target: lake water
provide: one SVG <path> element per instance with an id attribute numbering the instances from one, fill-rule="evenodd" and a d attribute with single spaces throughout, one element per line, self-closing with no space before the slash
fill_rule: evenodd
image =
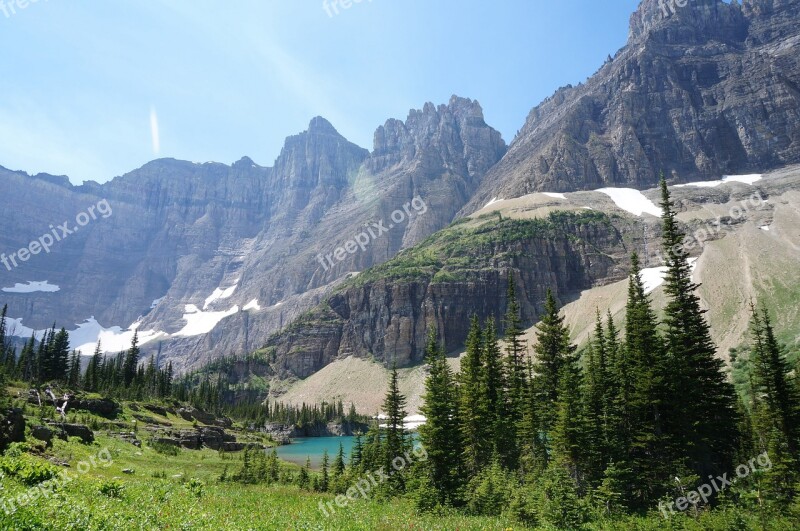
<path id="1" fill-rule="evenodd" d="M 342 436 L 338 437 L 320 437 L 294 438 L 292 444 L 279 446 L 277 448 L 277 454 L 280 459 L 301 465 L 305 464 L 307 458 L 310 458 L 312 468 L 320 468 L 322 457 L 324 450 L 328 451 L 330 463 L 332 464 L 339 450 L 340 442 L 344 448 L 345 458 L 345 463 L 348 462 L 351 450 L 354 443 L 355 437 L 351 436 Z"/>

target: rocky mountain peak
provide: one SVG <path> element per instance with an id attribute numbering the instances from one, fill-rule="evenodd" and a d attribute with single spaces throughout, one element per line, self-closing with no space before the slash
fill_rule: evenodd
<path id="1" fill-rule="evenodd" d="M 421 109 L 411 109 L 405 122 L 394 119 L 387 120 L 385 124 L 377 129 L 374 136 L 374 149 L 371 164 L 372 169 L 377 171 L 402 161 L 412 160 L 422 155 L 443 160 L 447 166 L 447 160 L 456 154 L 465 155 L 468 162 L 473 154 L 482 161 L 476 164 L 477 174 L 489 169 L 486 162 L 505 152 L 506 146 L 499 133 L 485 123 L 481 106 L 478 102 L 467 98 L 463 98 L 453 95 L 447 105 L 436 106 L 428 101 Z"/>
<path id="2" fill-rule="evenodd" d="M 321 116 L 318 116 L 313 118 L 310 122 L 308 127 L 307 132 L 311 134 L 328 134 L 340 136 L 338 132 L 330 122 Z"/>
<path id="3" fill-rule="evenodd" d="M 672 44 L 685 43 L 696 43 L 712 40 L 728 41 L 732 39 L 742 39 L 746 32 L 746 25 L 741 6 L 737 0 L 726 2 L 722 0 L 642 0 L 637 10 L 631 16 L 630 21 L 629 42 L 634 42 L 652 35 L 659 35 L 663 42 Z"/>

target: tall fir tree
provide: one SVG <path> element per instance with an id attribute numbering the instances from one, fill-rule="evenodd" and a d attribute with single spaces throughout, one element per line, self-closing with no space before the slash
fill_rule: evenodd
<path id="1" fill-rule="evenodd" d="M 541 321 L 537 326 L 537 343 L 534 348 L 535 358 L 534 370 L 540 394 L 542 414 L 542 426 L 545 431 L 551 431 L 556 419 L 556 406 L 561 387 L 560 382 L 563 367 L 574 355 L 576 347 L 570 343 L 569 332 L 564 323 L 563 317 L 560 316 L 556 302 L 551 290 L 547 289 L 544 312 Z"/>
<path id="2" fill-rule="evenodd" d="M 447 362 L 444 351 L 437 343 L 435 333 L 430 331 L 426 348 L 426 362 L 429 368 L 429 373 L 426 379 L 421 412 L 426 418 L 426 422 L 419 429 L 420 440 L 427 453 L 427 459 L 425 463 L 429 478 L 439 497 L 438 501 L 443 505 L 458 504 L 458 495 L 463 483 L 462 463 L 463 447 L 459 428 L 458 405 L 458 393 L 454 376 Z"/>
<path id="3" fill-rule="evenodd" d="M 487 393 L 487 384 L 483 366 L 482 353 L 483 348 L 482 339 L 482 332 L 477 316 L 473 315 L 466 343 L 466 352 L 461 361 L 461 369 L 458 376 L 459 384 L 459 413 L 461 434 L 464 445 L 464 465 L 466 474 L 473 476 L 479 472 L 489 461 L 491 454 L 492 422 L 491 407 Z"/>
<path id="4" fill-rule="evenodd" d="M 398 374 L 396 365 L 394 365 L 391 373 L 388 390 L 383 405 L 383 410 L 387 416 L 383 450 L 384 454 L 383 464 L 387 470 L 391 470 L 393 460 L 398 456 L 402 456 L 407 447 L 406 436 L 403 419 L 408 415 L 405 409 L 406 401 L 405 395 L 400 394 Z M 401 475 L 395 474 L 393 478 L 401 479 Z"/>
<path id="5" fill-rule="evenodd" d="M 135 331 L 132 339 L 131 346 L 125 355 L 123 369 L 123 381 L 126 388 L 131 385 L 136 375 L 140 354 L 140 350 L 138 344 L 138 331 Z"/>
<path id="6" fill-rule="evenodd" d="M 723 370 L 723 363 L 716 355 L 716 349 L 698 297 L 695 292 L 699 286 L 692 281 L 692 271 L 687 248 L 683 245 L 684 235 L 678 226 L 677 215 L 665 179 L 661 179 L 663 235 L 667 271 L 663 287 L 668 299 L 664 312 L 665 335 L 668 360 L 673 369 L 672 390 L 670 404 L 669 428 L 686 457 L 688 468 L 701 476 L 730 469 L 737 444 L 735 430 L 737 423 L 734 391 Z"/>

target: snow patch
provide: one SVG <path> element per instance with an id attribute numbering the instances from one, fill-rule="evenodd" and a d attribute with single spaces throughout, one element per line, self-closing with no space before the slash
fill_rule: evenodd
<path id="1" fill-rule="evenodd" d="M 213 330 L 220 321 L 227 317 L 235 314 L 239 312 L 239 308 L 237 304 L 227 311 L 199 311 L 195 305 L 186 305 L 183 317 L 187 324 L 179 331 L 172 336 L 177 337 L 187 337 L 205 334 Z"/>
<path id="2" fill-rule="evenodd" d="M 45 292 L 56 292 L 60 290 L 60 286 L 51 284 L 46 280 L 44 281 L 30 281 L 26 284 L 17 283 L 12 287 L 2 288 L 2 291 L 8 293 L 22 293 Z"/>
<path id="3" fill-rule="evenodd" d="M 637 216 L 641 216 L 645 212 L 658 217 L 662 216 L 662 210 L 646 197 L 638 190 L 627 188 L 602 188 L 595 191 L 605 194 L 610 197 L 618 207 Z"/>
<path id="4" fill-rule="evenodd" d="M 676 188 L 685 187 L 706 187 L 713 188 L 726 183 L 735 182 L 751 185 L 763 178 L 763 174 L 749 174 L 745 175 L 735 175 L 725 176 L 720 180 L 695 182 L 677 185 L 673 186 Z"/>
<path id="5" fill-rule="evenodd" d="M 664 283 L 668 269 L 665 265 L 658 267 L 641 269 L 641 276 L 644 286 L 645 295 L 653 292 L 658 287 Z M 696 267 L 697 258 L 689 258 L 688 261 L 693 272 Z"/>
<path id="6" fill-rule="evenodd" d="M 504 199 L 499 199 L 496 197 L 492 198 L 483 208 L 485 208 L 495 203 L 503 200 Z"/>
<path id="7" fill-rule="evenodd" d="M 253 309 L 256 310 L 260 310 L 261 308 L 259 304 L 257 299 L 253 299 L 242 308 L 245 311 Z"/>
<path id="8" fill-rule="evenodd" d="M 768 225 L 763 225 L 758 228 L 764 231 L 770 231 L 770 226 Z"/>
<path id="9" fill-rule="evenodd" d="M 418 415 L 411 415 L 404 417 L 403 421 L 403 425 L 406 430 L 414 430 L 427 422 L 426 416 Z M 380 414 L 375 417 L 378 420 L 388 420 L 388 415 Z M 380 424 L 380 427 L 388 427 L 388 424 Z"/>
<path id="10" fill-rule="evenodd" d="M 214 302 L 221 299 L 226 299 L 232 296 L 238 285 L 239 279 L 234 281 L 234 285 L 226 289 L 216 288 L 210 296 L 205 299 L 204 303 L 203 310 L 205 310 Z"/>
<path id="11" fill-rule="evenodd" d="M 543 192 L 543 195 L 550 197 L 555 198 L 566 200 L 566 197 L 564 193 L 555 193 Z"/>
<path id="12" fill-rule="evenodd" d="M 106 328 L 99 324 L 96 319 L 92 316 L 72 330 L 68 330 L 70 341 L 70 348 L 77 350 L 84 355 L 89 355 L 94 352 L 97 341 L 100 340 L 104 352 L 119 352 L 127 350 L 130 346 L 134 332 L 138 329 L 140 322 L 135 322 L 126 331 L 118 326 Z M 9 335 L 26 338 L 34 335 L 37 340 L 41 340 L 46 330 L 34 330 L 22 324 L 22 319 L 16 319 L 6 318 L 6 325 Z M 140 331 L 138 335 L 139 345 L 143 345 L 165 334 L 151 330 L 146 331 Z"/>

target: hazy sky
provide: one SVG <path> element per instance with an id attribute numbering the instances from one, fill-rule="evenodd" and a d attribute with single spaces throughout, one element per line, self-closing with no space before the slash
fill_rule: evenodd
<path id="1" fill-rule="evenodd" d="M 626 42 L 629 17 L 638 0 L 351 0 L 328 1 L 327 12 L 321 0 L 146 0 L 3 0 L 0 9 L 0 164 L 10 169 L 68 175 L 77 184 L 90 179 L 103 182 L 159 157 L 230 163 L 246 155 L 262 165 L 272 165 L 286 136 L 303 131 L 312 117 L 323 115 L 348 139 L 371 150 L 373 130 L 389 118 L 405 119 L 410 108 L 421 108 L 425 102 L 446 103 L 452 93 L 480 101 L 487 121 L 510 142 L 531 108 L 560 86 L 583 81 Z"/>

